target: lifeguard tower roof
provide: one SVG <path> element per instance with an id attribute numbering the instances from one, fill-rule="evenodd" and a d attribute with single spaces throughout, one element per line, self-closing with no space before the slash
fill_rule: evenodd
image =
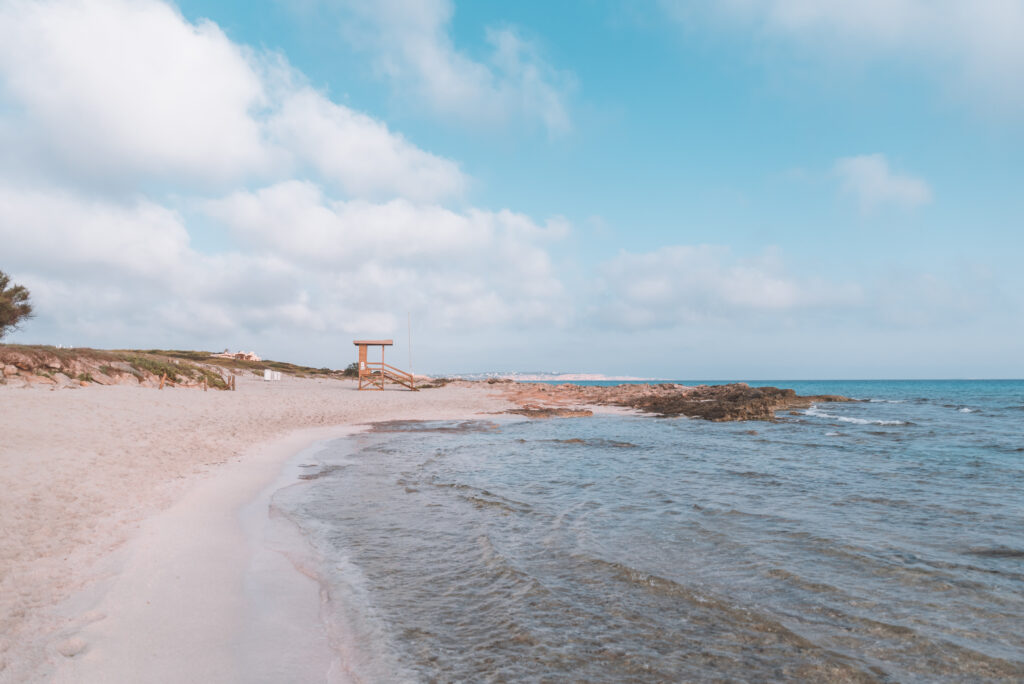
<path id="1" fill-rule="evenodd" d="M 393 340 L 354 340 L 353 344 L 357 346 L 365 345 L 368 346 L 393 346 Z"/>

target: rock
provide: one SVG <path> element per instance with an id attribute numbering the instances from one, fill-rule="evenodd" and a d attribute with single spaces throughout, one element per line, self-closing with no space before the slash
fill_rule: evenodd
<path id="1" fill-rule="evenodd" d="M 586 409 L 575 409 L 556 407 L 523 406 L 516 409 L 509 409 L 505 413 L 523 415 L 529 418 L 576 417 L 589 417 L 593 415 L 593 411 Z"/>
<path id="2" fill-rule="evenodd" d="M 792 406 L 798 399 L 794 390 L 771 387 L 752 388 L 743 383 L 731 385 L 713 386 L 700 386 L 687 392 L 671 393 L 662 396 L 644 397 L 628 402 L 630 407 L 664 416 L 684 416 L 714 421 L 759 420 L 773 420 L 776 411 Z"/>
<path id="3" fill-rule="evenodd" d="M 3 376 L 13 376 L 18 374 L 18 368 L 13 365 L 9 364 L 3 366 Z"/>
<path id="4" fill-rule="evenodd" d="M 26 355 L 18 353 L 9 355 L 9 363 L 11 363 L 21 370 L 32 370 L 34 366 L 32 359 Z"/>
<path id="5" fill-rule="evenodd" d="M 817 402 L 852 401 L 848 398 L 836 396 L 797 396 L 794 390 L 771 387 L 751 387 L 744 383 L 690 387 L 666 383 L 651 385 L 624 384 L 615 386 L 545 385 L 516 383 L 508 388 L 510 397 L 522 407 L 509 412 L 534 417 L 552 417 L 543 415 L 544 411 L 569 411 L 565 409 L 544 408 L 551 403 L 585 405 L 606 405 L 626 407 L 664 417 L 683 416 L 713 421 L 774 420 L 777 411 L 806 408 Z"/>

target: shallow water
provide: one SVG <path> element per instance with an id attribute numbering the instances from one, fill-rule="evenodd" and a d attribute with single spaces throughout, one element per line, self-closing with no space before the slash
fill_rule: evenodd
<path id="1" fill-rule="evenodd" d="M 533 422 L 516 420 L 381 424 L 373 432 L 330 444 L 305 465 L 303 485 L 279 491 L 276 508 L 298 523 L 319 553 L 335 629 L 354 645 L 351 668 L 367 681 L 540 681 L 819 680 L 910 681 L 1015 680 L 1024 676 L 1024 382 L 861 382 L 857 383 L 774 383 L 805 393 L 844 393 L 870 402 L 820 405 L 773 422 L 716 424 L 693 420 L 614 416 Z"/>

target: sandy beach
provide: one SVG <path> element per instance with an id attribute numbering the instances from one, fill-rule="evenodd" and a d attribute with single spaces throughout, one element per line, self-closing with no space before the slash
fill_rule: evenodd
<path id="1" fill-rule="evenodd" d="M 450 387 L 421 391 L 357 392 L 352 381 L 288 378 L 273 383 L 239 375 L 237 392 L 119 386 L 53 390 L 48 387 L 0 387 L 0 518 L 3 531 L 0 558 L 0 681 L 241 681 L 274 680 L 268 662 L 289 668 L 303 680 L 345 681 L 344 671 L 326 672 L 338 635 L 314 635 L 290 622 L 315 623 L 319 598 L 319 586 L 281 554 L 253 542 L 264 534 L 269 492 L 287 462 L 315 442 L 345 435 L 369 422 L 402 419 L 455 419 L 503 410 L 511 404 L 484 388 Z M 259 619 L 247 619 L 246 595 L 268 596 Z"/>

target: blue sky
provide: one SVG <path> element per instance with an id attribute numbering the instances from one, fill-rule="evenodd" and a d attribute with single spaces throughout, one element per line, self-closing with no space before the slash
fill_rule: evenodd
<path id="1" fill-rule="evenodd" d="M 412 313 L 416 371 L 551 370 L 684 378 L 1022 377 L 1024 158 L 1024 2 L 731 0 L 719 3 L 585 1 L 556 3 L 449 2 L 442 0 L 192 2 L 61 0 L 37 3 L 0 0 L 0 141 L 10 152 L 0 166 L 0 267 L 34 291 L 40 315 L 12 339 L 77 345 L 254 349 L 266 356 L 335 367 L 348 363 L 353 336 L 394 336 L 404 359 L 406 315 Z"/>

